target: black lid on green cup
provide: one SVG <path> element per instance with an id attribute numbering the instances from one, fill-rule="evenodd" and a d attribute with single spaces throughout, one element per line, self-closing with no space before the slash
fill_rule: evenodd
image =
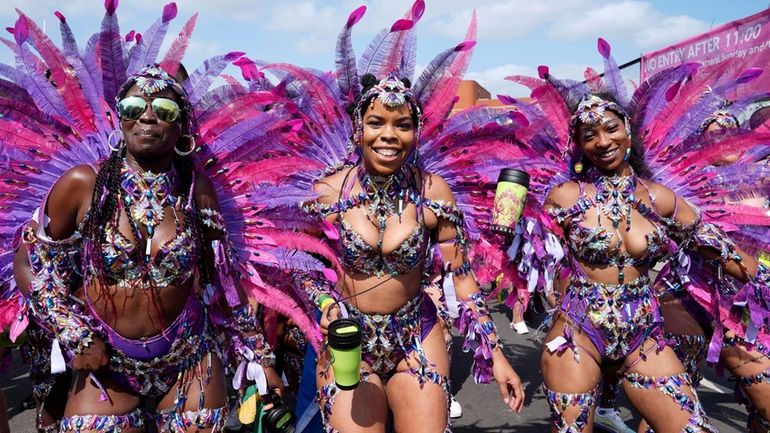
<path id="1" fill-rule="evenodd" d="M 510 168 L 504 168 L 500 173 L 498 178 L 498 182 L 509 182 L 518 184 L 522 185 L 526 188 L 529 188 L 530 182 L 530 175 L 526 172 L 518 169 Z"/>
<path id="2" fill-rule="evenodd" d="M 347 319 L 343 318 L 332 321 L 329 325 L 328 334 L 328 339 L 329 345 L 335 349 L 339 349 L 343 350 L 357 348 L 361 343 L 361 330 L 359 322 L 353 319 Z"/>

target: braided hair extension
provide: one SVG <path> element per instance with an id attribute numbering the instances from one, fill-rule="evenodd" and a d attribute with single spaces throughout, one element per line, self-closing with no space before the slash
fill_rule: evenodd
<path id="1" fill-rule="evenodd" d="M 98 296 L 106 295 L 106 289 L 109 279 L 105 272 L 103 258 L 100 250 L 105 238 L 105 228 L 111 221 L 118 207 L 118 202 L 120 183 L 120 172 L 122 164 L 121 152 L 112 152 L 101 165 L 97 173 L 91 203 L 85 217 L 82 232 L 84 241 L 83 274 L 85 279 L 88 272 L 94 273 L 97 280 L 100 284 L 101 290 Z M 111 300 L 113 309 L 117 308 Z"/>

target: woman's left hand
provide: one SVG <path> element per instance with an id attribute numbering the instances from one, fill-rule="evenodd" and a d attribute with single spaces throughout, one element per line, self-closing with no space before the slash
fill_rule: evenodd
<path id="1" fill-rule="evenodd" d="M 264 367 L 264 370 L 267 382 L 268 389 L 274 389 L 279 396 L 283 397 L 284 393 L 284 386 L 282 380 L 277 372 L 274 367 Z"/>
<path id="2" fill-rule="evenodd" d="M 283 383 L 280 377 L 274 367 L 263 367 L 267 383 L 267 388 L 268 392 L 272 390 L 280 397 L 283 398 L 284 394 L 284 388 Z M 263 411 L 268 411 L 273 408 L 273 404 L 270 402 L 263 407 Z M 245 387 L 241 391 L 241 395 L 243 395 L 245 391 Z M 263 400 L 264 403 L 267 400 Z"/>
<path id="3" fill-rule="evenodd" d="M 494 360 L 493 365 L 493 375 L 498 385 L 500 393 L 504 401 L 513 412 L 521 412 L 524 401 L 524 393 L 520 378 L 503 355 L 501 350 L 497 349 L 495 352 L 498 356 L 493 356 Z"/>

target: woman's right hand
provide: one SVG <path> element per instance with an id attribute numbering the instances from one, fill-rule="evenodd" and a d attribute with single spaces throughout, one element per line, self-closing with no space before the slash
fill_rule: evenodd
<path id="1" fill-rule="evenodd" d="M 95 371 L 107 366 L 109 361 L 107 353 L 107 348 L 102 339 L 98 336 L 94 336 L 91 342 L 80 354 L 75 356 L 73 360 L 73 368 L 76 370 Z"/>
<path id="2" fill-rule="evenodd" d="M 323 335 L 327 335 L 328 331 L 328 327 L 331 322 L 341 317 L 341 310 L 338 303 L 330 303 L 321 313 L 320 325 L 321 331 Z"/>

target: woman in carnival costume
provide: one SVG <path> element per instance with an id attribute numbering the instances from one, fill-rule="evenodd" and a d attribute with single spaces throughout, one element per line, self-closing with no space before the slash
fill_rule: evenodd
<path id="1" fill-rule="evenodd" d="M 323 254 L 323 244 L 294 230 L 303 228 L 296 197 L 247 180 L 262 168 L 258 143 L 269 147 L 291 142 L 297 127 L 283 120 L 289 116 L 254 105 L 271 103 L 269 94 L 256 99 L 244 86 L 225 76 L 225 85 L 209 91 L 211 83 L 241 52 L 214 57 L 184 80 L 174 80 L 198 15 L 190 18 L 158 66 L 159 48 L 178 9 L 173 2 L 163 7 L 163 15 L 145 33 L 121 36 L 116 15 L 117 1 L 108 0 L 101 29 L 81 52 L 64 17 L 59 14 L 63 44 L 60 49 L 23 13 L 13 27 L 17 68 L 3 65 L 4 89 L 13 97 L 1 98 L 0 145 L 6 158 L 2 168 L 7 179 L 1 199 L 8 212 L 3 215 L 3 306 L 16 306 L 10 320 L 0 324 L 18 335 L 30 316 L 48 335 L 51 353 L 37 353 L 59 369 L 65 362 L 75 371 L 63 419 L 40 430 L 69 432 L 144 431 L 151 421 L 162 431 L 221 431 L 226 417 L 225 365 L 235 368 L 233 386 L 237 389 L 254 380 L 262 393 L 281 384 L 272 367 L 274 356 L 264 340 L 259 321 L 261 306 L 271 307 L 290 317 L 309 335 L 318 335 L 317 326 L 310 320 L 300 287 L 292 294 L 287 284 L 289 271 L 323 272 L 324 264 L 301 250 Z M 10 262 L 21 237 L 16 263 L 24 266 L 26 253 L 32 274 L 26 298 L 12 280 Z M 148 396 L 158 404 L 148 414 L 143 411 Z"/>
<path id="2" fill-rule="evenodd" d="M 761 80 L 753 79 L 750 86 L 744 84 L 730 93 L 740 98 L 732 102 L 722 100 L 717 109 L 709 115 L 682 145 L 707 154 L 716 152 L 717 156 L 705 156 L 717 167 L 736 164 L 732 169 L 704 167 L 706 171 L 716 171 L 719 176 L 729 176 L 747 164 L 754 164 L 768 153 L 765 146 L 744 145 L 744 143 L 770 143 L 770 136 L 742 129 L 737 117 L 761 95 L 757 85 Z M 715 325 L 713 317 L 688 293 L 687 286 L 678 281 L 677 275 L 671 273 L 670 267 L 664 267 L 655 282 L 660 310 L 664 320 L 664 335 L 666 342 L 674 351 L 690 377 L 692 385 L 697 387 L 703 378 L 701 370 L 706 356 L 708 339 Z M 709 73 L 698 73 L 688 79 L 688 84 L 681 92 L 694 92 L 693 96 L 704 89 L 711 93 L 711 88 L 735 78 L 735 74 L 740 72 L 740 64 L 727 64 Z M 744 226 L 741 233 L 733 230 L 733 235 L 743 250 L 756 256 L 765 243 L 764 236 L 766 231 L 763 227 L 758 230 Z M 739 186 L 723 198 L 730 202 L 737 202 L 744 206 L 763 207 L 764 200 L 761 188 L 744 188 Z M 679 112 L 680 119 L 691 116 L 685 123 L 691 126 L 701 121 L 701 116 L 694 115 L 689 111 Z M 614 403 L 613 393 L 604 392 L 599 407 L 611 407 Z M 707 266 L 697 254 L 688 254 L 695 267 Z M 618 382 L 604 382 L 605 389 L 618 389 Z M 749 424 L 754 422 L 754 404 L 748 404 L 751 414 Z M 721 355 L 729 357 L 732 350 L 724 345 Z M 760 365 L 762 356 L 755 352 L 753 356 Z M 737 374 L 736 388 L 741 386 L 740 374 Z M 759 407 L 765 406 L 761 399 L 757 401 Z M 746 403 L 746 399 L 740 397 L 739 401 Z M 737 397 L 743 393 L 736 390 Z M 647 431 L 645 422 L 642 430 Z M 736 148 L 735 142 L 742 143 Z"/>
<path id="3" fill-rule="evenodd" d="M 554 79 L 545 67 L 539 68 L 541 78 L 514 77 L 533 89 L 534 104 L 513 102 L 529 118 L 532 128 L 518 130 L 518 138 L 530 146 L 520 161 L 533 175 L 532 199 L 528 205 L 524 243 L 543 242 L 546 253 L 527 259 L 533 268 L 522 270 L 548 275 L 565 289 L 543 352 L 541 363 L 554 431 L 591 431 L 591 412 L 598 396 L 602 371 L 613 370 L 623 374 L 622 386 L 630 400 L 656 432 L 715 432 L 705 415 L 683 366 L 666 343 L 658 303 L 648 271 L 657 261 L 670 259 L 671 272 L 687 285 L 697 269 L 687 268 L 689 251 L 719 263 L 721 272 L 741 282 L 731 292 L 715 286 L 703 292 L 718 298 L 726 312 L 716 315 L 716 356 L 721 348 L 723 329 L 741 338 L 757 328 L 764 337 L 767 329 L 767 269 L 739 249 L 724 231 L 739 231 L 737 224 L 769 225 L 765 214 L 739 204 L 725 204 L 721 197 L 734 188 L 760 191 L 767 179 L 767 168 L 755 165 L 703 174 L 725 150 L 748 150 L 762 143 L 760 138 L 723 141 L 721 151 L 695 149 L 685 139 L 700 128 L 702 123 L 721 103 L 720 95 L 758 75 L 754 69 L 704 95 L 703 87 L 692 88 L 695 65 L 684 65 L 657 75 L 642 83 L 630 99 L 606 41 L 599 39 L 599 50 L 605 61 L 604 80 L 589 68 L 585 83 Z M 751 313 L 749 321 L 742 321 L 742 312 Z"/>
<path id="4" fill-rule="evenodd" d="M 766 432 L 770 426 L 766 421 L 770 413 L 770 383 L 768 379 L 770 360 L 766 337 L 749 330 L 744 335 L 732 333 L 728 326 L 721 334 L 717 328 L 720 315 L 730 311 L 715 312 L 716 305 L 712 302 L 703 302 L 705 292 L 711 287 L 718 287 L 721 292 L 738 292 L 739 283 L 721 274 L 720 263 L 704 260 L 690 254 L 690 268 L 703 268 L 706 272 L 684 280 L 669 269 L 664 269 L 659 278 L 658 286 L 662 291 L 659 296 L 667 341 L 676 352 L 697 387 L 702 377 L 700 367 L 707 356 L 711 362 L 720 361 L 736 379 L 736 399 L 748 408 L 749 415 L 747 425 L 748 431 Z M 723 198 L 727 202 L 755 208 L 758 215 L 767 214 L 765 203 L 767 194 L 763 188 L 745 188 L 756 174 L 763 172 L 770 134 L 753 131 L 741 127 L 737 117 L 756 99 L 758 95 L 741 95 L 739 100 L 728 103 L 725 99 L 721 106 L 703 121 L 698 132 L 688 139 L 690 146 L 704 153 L 718 152 L 723 154 L 714 160 L 715 167 L 705 169 L 723 178 L 736 178 L 735 173 L 750 172 Z M 767 249 L 767 229 L 744 225 L 733 230 L 732 237 L 743 250 L 761 259 Z M 760 147 L 744 146 L 745 142 L 766 143 Z M 715 330 L 718 337 L 708 344 L 708 338 Z M 719 350 L 718 335 L 724 334 Z M 741 143 L 737 148 L 735 142 Z"/>
<path id="5" fill-rule="evenodd" d="M 766 214 L 764 207 L 766 191 L 751 178 L 767 176 L 762 162 L 768 153 L 769 134 L 750 130 L 741 126 L 738 117 L 763 94 L 763 74 L 756 80 L 759 70 L 741 71 L 741 64 L 736 62 L 690 77 L 686 86 L 679 90 L 683 94 L 689 93 L 694 97 L 704 89 L 710 94 L 713 88 L 727 90 L 722 84 L 738 79 L 746 84 L 726 92 L 737 99 L 730 101 L 719 95 L 715 95 L 717 108 L 703 120 L 690 110 L 679 114 L 681 119 L 691 116 L 685 123 L 691 127 L 701 121 L 700 125 L 680 146 L 700 153 L 714 165 L 703 170 L 721 178 L 735 181 L 732 188 L 721 198 L 731 206 L 737 203 L 739 217 L 729 225 L 724 225 L 741 249 L 755 257 L 767 249 L 767 229 L 754 225 L 763 222 L 750 216 Z M 761 384 L 770 363 L 764 344 L 747 335 L 751 342 L 735 336 L 728 328 L 720 351 L 717 341 L 708 342 L 719 322 L 713 304 L 698 302 L 704 292 L 712 287 L 724 287 L 736 283 L 728 278 L 717 275 L 719 264 L 714 261 L 705 261 L 697 254 L 689 253 L 690 268 L 706 270 L 682 280 L 681 273 L 672 271 L 670 266 L 663 268 L 656 281 L 661 313 L 664 320 L 664 334 L 667 344 L 674 350 L 690 377 L 692 385 L 697 387 L 703 378 L 701 369 L 708 354 L 711 362 L 721 361 L 736 378 L 736 398 L 749 409 L 748 431 L 763 431 L 761 414 L 770 413 L 770 387 Z M 739 227 L 732 224 L 744 221 L 750 223 Z M 760 209 L 752 212 L 751 207 Z"/>
<path id="6" fill-rule="evenodd" d="M 490 173 L 503 167 L 511 129 L 495 124 L 484 126 L 501 114 L 484 108 L 460 114 L 446 120 L 462 75 L 467 66 L 475 32 L 475 19 L 464 42 L 443 52 L 430 63 L 413 87 L 405 77 L 413 76 L 415 65 L 415 26 L 424 11 L 424 2 L 418 0 L 404 18 L 378 34 L 357 63 L 351 45 L 351 30 L 365 13 L 365 6 L 352 12 L 338 40 L 337 77 L 281 64 L 265 65 L 262 69 L 285 79 L 275 88 L 286 88 L 287 106 L 295 104 L 296 115 L 306 126 L 299 131 L 304 142 L 294 158 L 296 183 L 317 191 L 318 199 L 306 207 L 335 246 L 344 271 L 336 288 L 317 281 L 306 281 L 308 293 L 321 311 L 322 329 L 344 310 L 363 325 L 361 385 L 351 392 L 336 387 L 327 350 L 319 357 L 317 381 L 326 432 L 385 431 L 390 408 L 396 431 L 448 431 L 448 354 L 433 302 L 423 292 L 434 272 L 431 250 L 444 276 L 441 287 L 456 290 L 461 317 L 455 322 L 467 338 L 464 350 L 475 350 L 474 379 L 487 383 L 494 377 L 507 406 L 518 411 L 523 401 L 520 381 L 503 354 L 482 293 L 478 290 L 466 252 L 472 238 L 478 238 L 481 226 L 478 217 L 488 218 L 494 182 Z M 248 64 L 251 68 L 254 83 L 264 82 Z"/>

